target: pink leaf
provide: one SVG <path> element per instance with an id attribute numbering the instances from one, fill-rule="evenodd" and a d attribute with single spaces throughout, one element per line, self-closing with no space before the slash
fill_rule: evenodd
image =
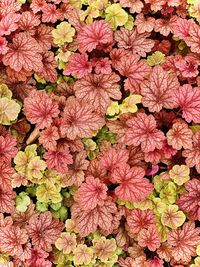
<path id="1" fill-rule="evenodd" d="M 156 251 L 156 249 L 160 247 L 161 241 L 161 237 L 156 228 L 155 225 L 150 225 L 148 229 L 142 229 L 138 235 L 138 243 L 141 247 L 145 247 L 147 246 L 150 251 Z"/>
<path id="2" fill-rule="evenodd" d="M 34 70 L 35 71 L 41 71 L 43 66 L 42 63 L 42 58 L 40 54 L 38 53 L 41 51 L 40 47 L 34 38 L 30 37 L 30 36 L 23 32 L 19 32 L 21 33 L 16 34 L 12 41 L 13 41 L 13 43 L 9 45 L 8 44 L 9 49 L 7 53 L 4 55 L 2 60 L 5 65 L 10 67 L 16 71 L 20 71 L 23 68 L 28 71 Z"/>
<path id="3" fill-rule="evenodd" d="M 127 223 L 130 228 L 132 234 L 133 233 L 137 233 L 137 234 L 143 229 L 147 229 L 151 226 L 156 224 L 156 218 L 152 212 L 151 210 L 143 210 L 145 211 L 138 209 L 134 209 L 130 211 L 127 216 Z"/>
<path id="4" fill-rule="evenodd" d="M 81 184 L 80 188 L 79 188 L 76 196 L 79 202 L 79 205 L 82 210 L 90 210 L 94 209 L 97 205 L 102 205 L 107 197 L 107 188 L 105 184 L 101 183 L 99 179 L 92 176 L 88 176 L 87 178 L 86 176 L 86 182 Z"/>
<path id="5" fill-rule="evenodd" d="M 111 98 L 118 100 L 121 98 L 120 85 L 117 83 L 120 81 L 120 77 L 116 74 L 114 73 L 110 73 L 112 74 L 90 74 L 81 79 L 77 81 L 76 82 L 74 87 L 75 93 L 77 98 L 82 99 L 83 99 L 92 105 L 93 105 L 94 108 L 99 114 L 104 115 L 107 109 L 111 102 Z"/>
<path id="6" fill-rule="evenodd" d="M 66 68 L 63 72 L 64 75 L 68 75 L 72 74 L 73 75 L 77 75 L 78 78 L 81 78 L 88 74 L 92 72 L 92 66 L 90 62 L 88 60 L 88 55 L 85 53 L 80 54 L 76 53 L 69 57 L 69 63 Z"/>
<path id="7" fill-rule="evenodd" d="M 182 229 L 173 230 L 168 233 L 168 235 L 167 240 L 172 249 L 172 255 L 176 261 L 182 260 L 184 262 L 190 262 L 192 256 L 196 256 L 196 246 L 199 244 L 200 240 L 200 228 L 195 228 L 195 224 L 194 223 L 189 221 L 189 222 L 184 223 Z"/>
<path id="8" fill-rule="evenodd" d="M 84 26 L 81 31 L 80 30 L 77 37 L 78 43 L 79 41 L 80 50 L 84 52 L 86 51 L 91 52 L 91 51 L 99 46 L 106 44 L 109 44 L 113 42 L 113 33 L 108 24 L 103 20 L 97 20 L 92 23 L 92 24 Z"/>
<path id="9" fill-rule="evenodd" d="M 42 249 L 48 252 L 52 250 L 51 244 L 55 244 L 54 243 L 59 236 L 64 227 L 62 223 L 58 220 L 57 219 L 53 219 L 51 214 L 49 211 L 42 213 L 38 214 L 40 215 L 35 215 L 30 219 L 29 224 L 27 227 L 27 231 L 32 241 L 32 244 L 39 249 Z"/>
<path id="10" fill-rule="evenodd" d="M 127 201 L 125 200 L 132 202 L 145 200 L 146 197 L 151 193 L 153 189 L 153 185 L 149 183 L 148 179 L 144 178 L 145 172 L 143 168 L 139 167 L 135 167 L 129 168 L 131 167 L 127 164 L 126 164 L 115 170 L 112 174 L 112 180 L 114 183 L 118 183 L 119 185 L 115 190 L 115 194 L 122 200 Z"/>
<path id="11" fill-rule="evenodd" d="M 163 145 L 163 142 L 165 139 L 164 133 L 156 129 L 156 121 L 152 115 L 147 115 L 143 113 L 139 113 L 134 117 L 128 120 L 127 123 L 128 128 L 126 132 L 125 140 L 126 144 L 131 145 L 137 146 L 140 145 L 143 152 L 148 152 L 152 151 L 156 148 L 161 149 Z"/>
<path id="12" fill-rule="evenodd" d="M 142 100 L 143 105 L 148 108 L 150 112 L 158 112 L 163 108 L 171 109 L 174 107 L 173 96 L 173 92 L 177 90 L 179 88 L 179 84 L 178 80 L 176 76 L 170 75 L 159 66 L 155 66 L 149 80 L 143 82 L 141 86 L 141 93 L 143 97 Z"/>
<path id="13" fill-rule="evenodd" d="M 192 88 L 192 86 L 188 84 L 186 84 L 181 87 L 180 87 L 178 91 L 174 92 L 173 101 L 174 99 L 176 107 L 180 107 L 182 111 L 182 116 L 189 124 L 192 120 L 195 123 L 200 123 L 200 88 L 198 87 Z"/>
<path id="14" fill-rule="evenodd" d="M 30 92 L 28 97 L 24 99 L 24 112 L 27 118 L 32 124 L 36 124 L 36 125 L 39 129 L 43 129 L 50 126 L 53 120 L 51 119 L 58 116 L 59 112 L 58 108 L 58 104 L 52 100 L 50 96 L 44 91 L 38 91 L 34 90 Z"/>
<path id="15" fill-rule="evenodd" d="M 72 208 L 72 218 L 76 220 L 77 227 L 79 232 L 80 236 L 84 237 L 96 231 L 98 226 L 103 230 L 107 230 L 107 229 L 111 228 L 113 219 L 114 219 L 114 214 L 115 214 L 117 210 L 115 204 L 109 199 L 107 199 L 104 204 L 103 206 L 98 206 L 92 210 L 86 211 L 81 210 L 79 206 L 76 203 Z"/>
<path id="16" fill-rule="evenodd" d="M 185 149 L 182 153 L 183 157 L 186 157 L 186 163 L 190 168 L 195 166 L 198 173 L 200 173 L 200 132 L 197 132 L 193 137 L 193 146 L 191 148 L 187 149 Z"/>
<path id="17" fill-rule="evenodd" d="M 190 217 L 190 219 L 197 220 L 199 220 L 200 222 L 200 208 L 199 204 L 200 198 L 200 181 L 197 179 L 193 178 L 193 179 L 189 181 L 185 184 L 185 188 L 186 188 L 188 192 L 185 192 L 180 195 L 180 199 L 177 202 L 180 208 L 185 212 L 189 213 Z"/>
<path id="18" fill-rule="evenodd" d="M 115 32 L 115 40 L 117 41 L 118 45 L 119 48 L 123 48 L 131 50 L 132 52 L 144 57 L 146 56 L 146 53 L 150 52 L 154 45 L 154 41 L 148 38 L 150 35 L 150 33 L 145 33 L 139 34 L 136 29 L 134 29 L 131 31 L 128 30 L 124 28 L 121 28 L 121 29 Z"/>
<path id="19" fill-rule="evenodd" d="M 172 129 L 170 129 L 167 133 L 167 140 L 168 144 L 172 146 L 175 149 L 179 150 L 183 147 L 185 149 L 190 149 L 192 146 L 192 138 L 193 134 L 191 130 L 186 123 L 182 122 L 177 122 L 173 124 Z"/>
<path id="20" fill-rule="evenodd" d="M 64 136 L 65 134 L 69 139 L 73 140 L 77 137 L 84 138 L 88 138 L 92 136 L 94 132 L 101 128 L 104 124 L 104 119 L 99 116 L 94 110 L 94 108 L 91 104 L 91 102 L 81 101 L 80 100 L 75 98 L 76 97 L 71 97 L 67 99 L 66 106 L 64 110 L 63 121 L 63 125 L 61 126 L 61 130 Z"/>

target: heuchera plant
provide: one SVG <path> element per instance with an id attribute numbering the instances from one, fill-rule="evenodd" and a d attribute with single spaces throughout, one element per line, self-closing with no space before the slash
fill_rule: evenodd
<path id="1" fill-rule="evenodd" d="M 200 0 L 0 0 L 0 266 L 9 267 L 148 267 L 200 267 L 200 75 Z"/>

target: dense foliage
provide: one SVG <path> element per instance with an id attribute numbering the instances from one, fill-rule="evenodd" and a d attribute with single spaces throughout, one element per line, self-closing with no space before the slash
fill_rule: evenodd
<path id="1" fill-rule="evenodd" d="M 0 0 L 0 266 L 15 267 L 79 267 L 154 267 L 171 266 L 178 267 L 200 267 L 200 229 L 198 225 L 200 218 L 200 8 L 200 0 Z"/>

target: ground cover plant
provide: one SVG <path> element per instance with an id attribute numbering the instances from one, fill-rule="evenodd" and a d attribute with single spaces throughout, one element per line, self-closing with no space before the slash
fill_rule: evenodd
<path id="1" fill-rule="evenodd" d="M 200 101 L 200 0 L 0 0 L 0 267 L 70 267 L 74 266 L 91 267 L 189 267 L 200 267 Z"/>

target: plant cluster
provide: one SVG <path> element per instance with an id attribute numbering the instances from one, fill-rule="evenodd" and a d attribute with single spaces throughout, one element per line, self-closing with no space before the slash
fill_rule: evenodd
<path id="1" fill-rule="evenodd" d="M 200 218 L 200 8 L 200 0 L 0 0 L 0 265 L 11 267 L 118 267 L 200 267 L 200 229 L 198 225 Z"/>

